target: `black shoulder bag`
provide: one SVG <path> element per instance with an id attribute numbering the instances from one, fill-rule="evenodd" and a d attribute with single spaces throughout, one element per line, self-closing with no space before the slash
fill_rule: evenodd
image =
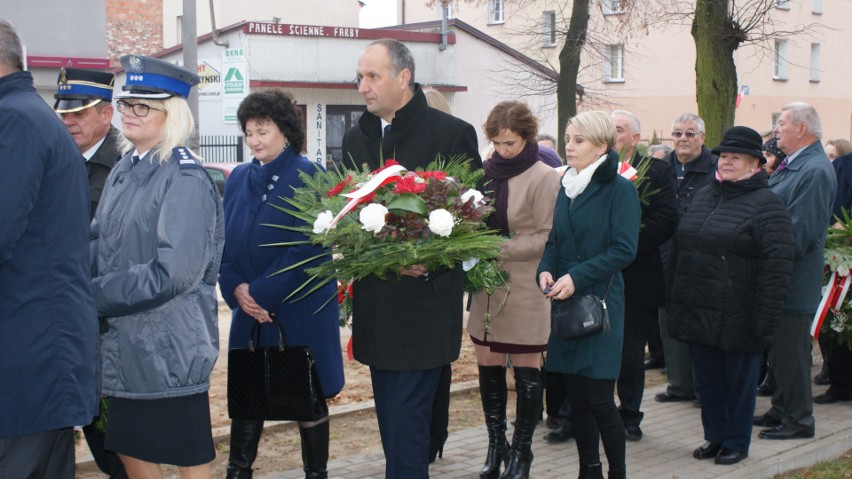
<path id="1" fill-rule="evenodd" d="M 615 274 L 610 279 L 604 298 L 599 298 L 593 294 L 574 295 L 564 300 L 551 299 L 551 331 L 553 335 L 562 340 L 573 340 L 585 337 L 603 331 L 608 335 L 610 331 L 610 325 L 606 302 Z M 554 270 L 558 263 L 557 259 L 558 243 L 554 240 Z"/>

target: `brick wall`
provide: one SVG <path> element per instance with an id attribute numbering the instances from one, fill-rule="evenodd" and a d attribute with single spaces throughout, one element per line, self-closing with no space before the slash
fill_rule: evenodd
<path id="1" fill-rule="evenodd" d="M 132 53 L 143 54 L 151 54 L 163 49 L 162 20 L 163 13 L 162 0 L 106 0 L 106 25 L 107 47 L 109 57 L 114 67 L 119 65 L 118 59 L 123 55 Z"/>

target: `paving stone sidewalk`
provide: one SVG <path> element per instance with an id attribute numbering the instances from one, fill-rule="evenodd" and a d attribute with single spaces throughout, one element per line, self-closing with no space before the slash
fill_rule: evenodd
<path id="1" fill-rule="evenodd" d="M 655 394 L 664 390 L 664 386 L 646 389 L 643 404 L 645 415 L 642 425 L 644 437 L 640 442 L 627 442 L 627 458 L 628 476 L 632 479 L 660 478 L 669 479 L 739 478 L 746 479 L 770 478 L 780 473 L 838 457 L 852 448 L 852 403 L 848 402 L 814 406 L 817 427 L 815 438 L 805 440 L 769 441 L 756 438 L 760 428 L 755 428 L 749 458 L 734 466 L 716 466 L 712 460 L 699 461 L 692 458 L 692 450 L 703 443 L 700 410 L 687 403 L 658 403 L 653 400 Z M 443 458 L 439 458 L 430 468 L 431 478 L 477 478 L 487 449 L 487 438 L 484 427 L 459 430 L 451 434 L 445 446 Z M 559 445 L 548 444 L 543 437 L 548 431 L 542 422 L 536 432 L 533 444 L 534 460 L 530 477 L 539 479 L 576 477 L 578 469 L 576 446 L 573 440 Z M 372 453 L 335 460 L 329 463 L 329 477 L 333 479 L 382 479 L 384 475 L 384 459 L 381 453 Z M 265 476 L 261 479 L 299 479 L 305 476 L 301 468 Z M 769 406 L 769 398 L 758 398 L 757 414 L 765 412 Z M 824 392 L 825 387 L 814 387 L 814 395 Z"/>

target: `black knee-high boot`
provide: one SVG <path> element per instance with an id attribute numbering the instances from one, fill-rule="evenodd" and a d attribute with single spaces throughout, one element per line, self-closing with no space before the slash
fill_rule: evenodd
<path id="1" fill-rule="evenodd" d="M 514 367 L 517 397 L 517 417 L 510 452 L 509 461 L 501 479 L 528 479 L 533 456 L 531 449 L 532 437 L 541 412 L 543 388 L 540 368 L 528 368 Z"/>
<path id="2" fill-rule="evenodd" d="M 327 479 L 327 465 L 329 453 L 329 421 L 326 421 L 309 428 L 299 427 L 301 442 L 302 456 L 305 475 L 305 479 Z"/>
<path id="3" fill-rule="evenodd" d="M 259 440 L 263 429 L 263 421 L 249 420 L 238 420 L 234 419 L 231 424 L 230 447 L 229 460 L 227 466 L 227 472 L 226 479 L 252 479 L 252 465 L 256 457 Z"/>
<path id="4" fill-rule="evenodd" d="M 505 464 L 508 460 L 509 445 L 506 436 L 506 405 L 507 399 L 506 368 L 499 366 L 479 366 L 479 379 L 481 399 L 489 440 L 488 450 L 485 463 L 480 473 L 480 479 L 497 479 L 500 474 L 501 463 Z"/>

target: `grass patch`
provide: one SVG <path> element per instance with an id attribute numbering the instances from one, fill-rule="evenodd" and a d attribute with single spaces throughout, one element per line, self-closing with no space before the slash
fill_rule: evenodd
<path id="1" fill-rule="evenodd" d="M 852 450 L 845 453 L 841 458 L 831 461 L 820 463 L 810 467 L 793 471 L 780 475 L 775 476 L 775 479 L 852 479 Z"/>

